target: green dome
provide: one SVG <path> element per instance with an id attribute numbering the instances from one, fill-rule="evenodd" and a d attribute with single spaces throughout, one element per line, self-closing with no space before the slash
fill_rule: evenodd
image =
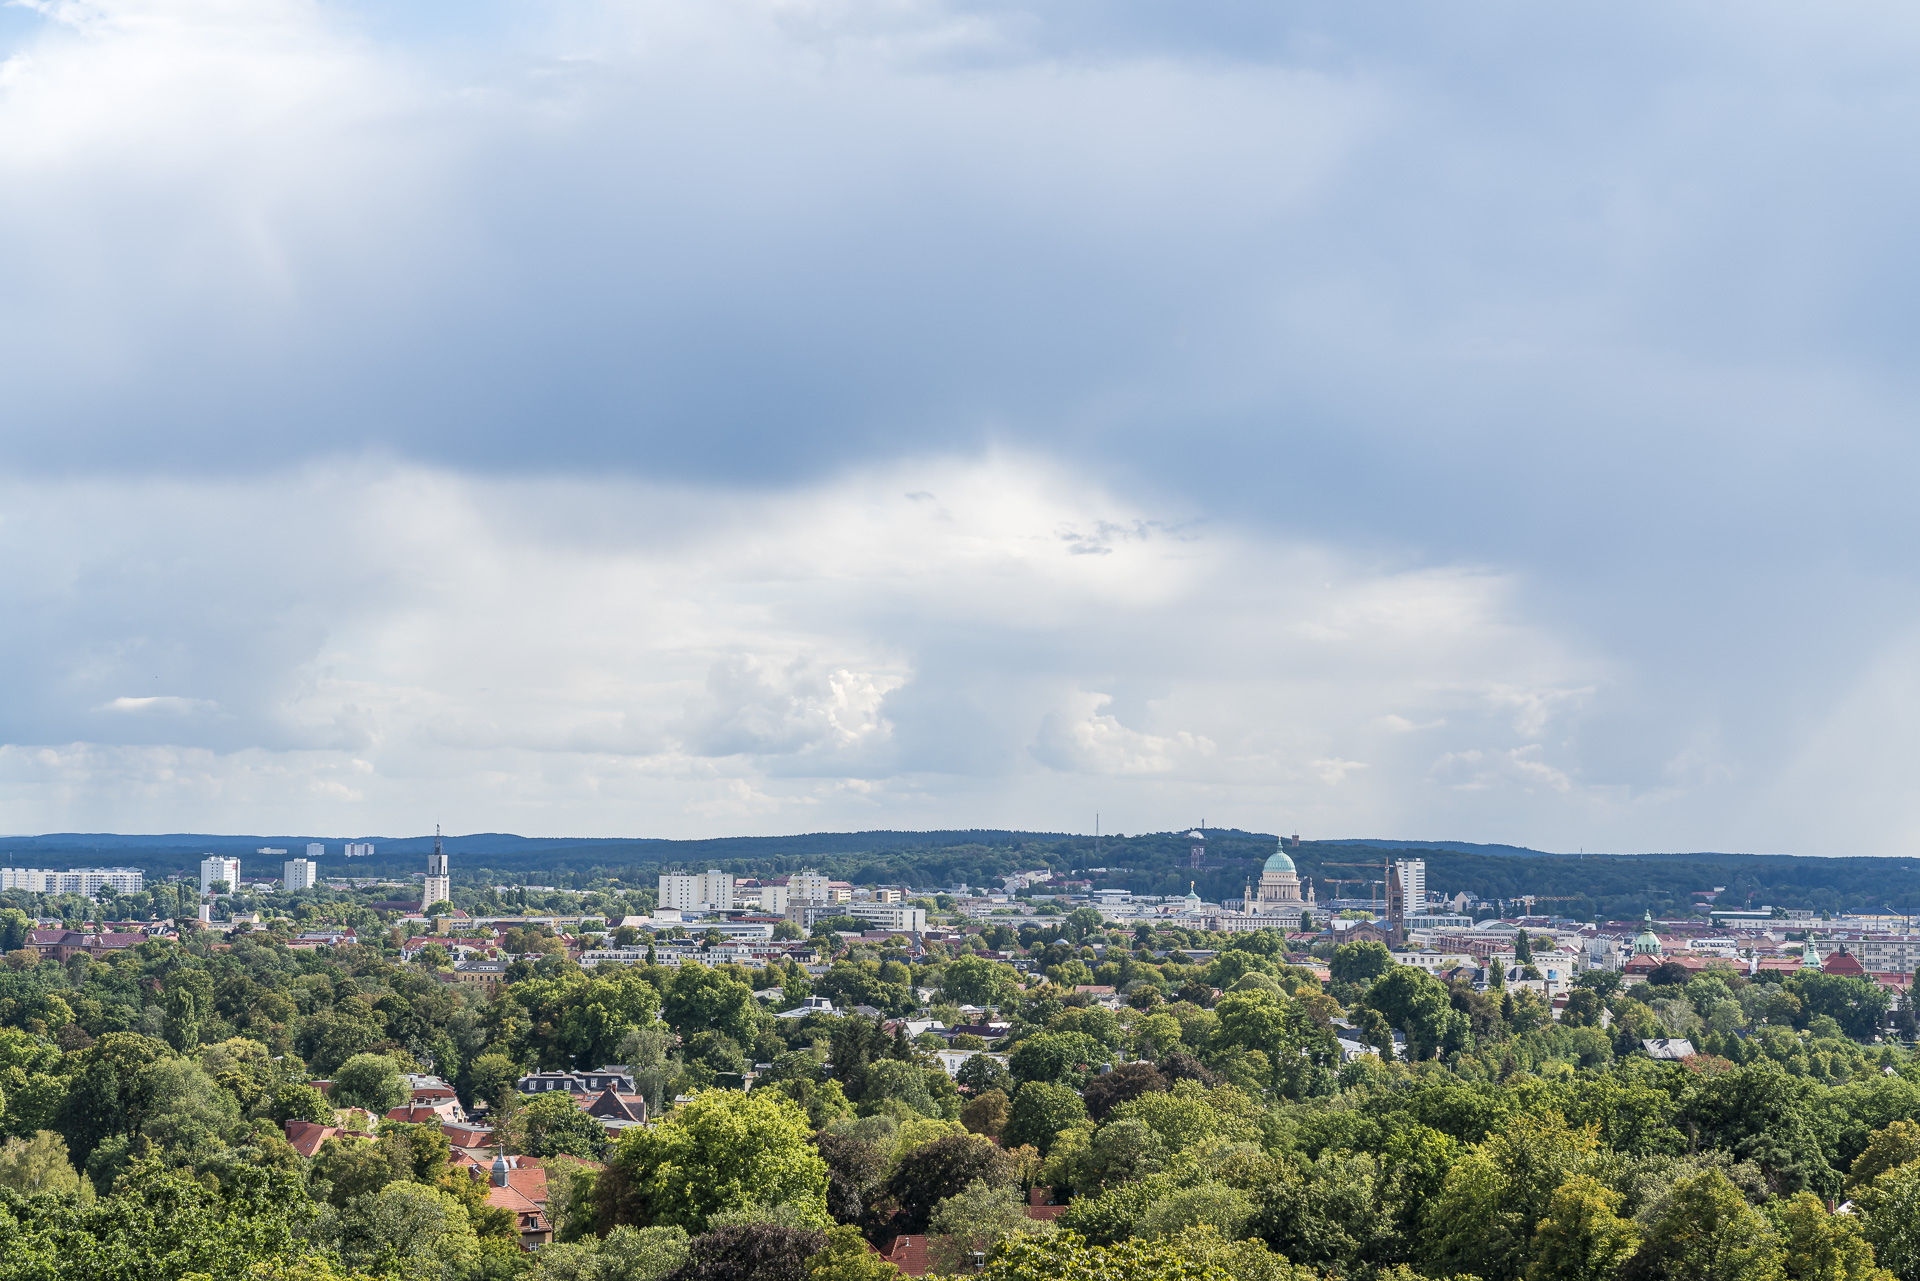
<path id="1" fill-rule="evenodd" d="M 1636 955 L 1660 955 L 1663 951 L 1658 937 L 1654 930 L 1650 910 L 1645 914 L 1643 931 L 1634 940 L 1633 950 Z"/>
<path id="2" fill-rule="evenodd" d="M 1277 851 L 1266 860 L 1263 871 L 1267 873 L 1273 873 L 1296 874 L 1296 868 L 1290 857 L 1283 852 Z"/>

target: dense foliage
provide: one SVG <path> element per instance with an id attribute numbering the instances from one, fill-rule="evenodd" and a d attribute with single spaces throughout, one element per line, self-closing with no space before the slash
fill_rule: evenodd
<path id="1" fill-rule="evenodd" d="M 1557 1013 L 1533 991 L 1451 987 L 1365 943 L 1332 952 L 1325 984 L 1270 933 L 1206 939 L 1172 926 L 1114 930 L 1091 910 L 998 921 L 944 943 L 820 940 L 825 967 L 642 964 L 581 970 L 552 935 L 522 928 L 508 983 L 496 992 L 450 981 L 436 948 L 407 963 L 385 921 L 341 947 L 294 950 L 289 938 L 313 921 L 372 909 L 313 897 L 271 926 L 56 962 L 16 947 L 0 969 L 0 1279 L 400 1277 L 406 1281 L 657 1281 L 756 1276 L 875 1281 L 893 1266 L 866 1249 L 926 1237 L 938 1267 L 1003 1277 L 1478 1278 L 1482 1281 L 1680 1281 L 1697 1277 L 1920 1281 L 1920 1063 L 1891 1039 L 1887 996 L 1870 982 L 1809 971 L 1778 979 L 1665 967 L 1629 991 L 1612 975 L 1589 975 Z M 441 1073 L 469 1108 L 486 1108 L 503 1146 L 546 1163 L 555 1243 L 533 1255 L 435 1127 L 379 1118 L 407 1098 L 404 1072 Z M 517 1095 L 522 1073 L 627 1063 L 658 1121 L 611 1137 L 565 1097 Z M 961 1024 L 962 1004 L 996 1006 L 1005 1029 L 951 1076 L 899 1016 Z M 283 1138 L 287 1122 L 345 1120 L 367 1133 L 333 1138 L 304 1159 Z M 815 993 L 883 1015 L 772 1017 Z M 1702 1053 L 1682 1063 L 1651 1061 L 1643 1039 L 1688 1036 Z M 1064 1203 L 1056 1217 L 1029 1211 L 1035 1193 Z M 1111 1009 L 1074 986 L 1112 987 Z"/>

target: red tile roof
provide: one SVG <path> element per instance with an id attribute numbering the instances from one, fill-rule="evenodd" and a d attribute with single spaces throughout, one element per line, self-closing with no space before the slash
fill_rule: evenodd
<path id="1" fill-rule="evenodd" d="M 1866 972 L 1859 960 L 1843 949 L 1831 953 L 1826 959 L 1821 968 L 1825 973 L 1849 976 L 1864 976 Z"/>
<path id="2" fill-rule="evenodd" d="M 880 1252 L 883 1258 L 892 1263 L 908 1276 L 919 1277 L 927 1274 L 932 1266 L 928 1250 L 928 1239 L 923 1235 L 901 1235 L 893 1239 L 886 1249 Z"/>
<path id="3" fill-rule="evenodd" d="M 339 1126 L 322 1125 L 302 1120 L 289 1120 L 285 1126 L 287 1140 L 302 1157 L 310 1158 L 317 1154 L 320 1147 L 327 1139 L 342 1136 L 346 1132 Z"/>

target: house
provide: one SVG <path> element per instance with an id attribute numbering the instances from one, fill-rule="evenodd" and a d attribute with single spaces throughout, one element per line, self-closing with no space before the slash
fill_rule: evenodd
<path id="1" fill-rule="evenodd" d="M 288 941 L 287 945 L 290 950 L 313 950 L 324 946 L 329 947 L 355 944 L 357 940 L 353 927 L 340 927 L 304 931 Z"/>
<path id="2" fill-rule="evenodd" d="M 290 1120 L 285 1123 L 286 1137 L 289 1143 L 300 1156 L 311 1159 L 328 1139 L 346 1136 L 347 1131 L 339 1125 L 323 1125 L 303 1120 Z"/>
<path id="3" fill-rule="evenodd" d="M 928 1245 L 928 1238 L 924 1235 L 903 1235 L 894 1238 L 880 1253 L 882 1258 L 896 1266 L 903 1275 L 914 1277 L 925 1276 L 932 1268 Z"/>
<path id="4" fill-rule="evenodd" d="M 552 1242 L 552 1227 L 545 1214 L 548 1198 L 546 1170 L 529 1158 L 498 1153 L 488 1169 L 482 1170 L 478 1165 L 468 1168 L 471 1176 L 486 1178 L 489 1184 L 486 1200 L 488 1205 L 507 1210 L 514 1215 L 522 1249 L 530 1252 Z"/>
<path id="5" fill-rule="evenodd" d="M 800 1019 L 812 1014 L 834 1015 L 836 1011 L 830 998 L 817 996 L 809 996 L 796 1008 L 778 1013 L 773 1016 L 778 1019 Z"/>
<path id="6" fill-rule="evenodd" d="M 439 972 L 438 977 L 445 982 L 479 988 L 490 997 L 507 982 L 508 962 L 498 959 L 470 958 L 457 963 L 452 970 Z"/>
<path id="7" fill-rule="evenodd" d="M 472 1122 L 450 1123 L 442 1122 L 441 1132 L 453 1149 L 483 1149 L 493 1141 L 493 1127 Z"/>
<path id="8" fill-rule="evenodd" d="M 576 1094 L 596 1094 L 609 1089 L 630 1094 L 638 1092 L 630 1069 L 623 1065 L 610 1065 L 587 1071 L 570 1073 L 556 1072 L 544 1072 L 528 1074 L 515 1083 L 519 1093 L 527 1094 L 563 1090 Z"/>
<path id="9" fill-rule="evenodd" d="M 446 1121 L 461 1122 L 468 1118 L 453 1088 L 440 1077 L 426 1074 L 404 1074 L 401 1079 L 409 1091 L 409 1106 L 413 1108 L 426 1108 L 435 1114 L 435 1123 Z"/>
<path id="10" fill-rule="evenodd" d="M 622 1093 L 608 1088 L 589 1099 L 578 1095 L 574 1096 L 576 1104 L 589 1115 L 600 1121 L 604 1128 L 615 1133 L 630 1126 L 647 1124 L 649 1112 L 645 1097 L 637 1093 Z"/>
<path id="11" fill-rule="evenodd" d="M 123 950 L 147 941 L 146 936 L 139 933 L 91 933 L 62 929 L 36 929 L 29 932 L 24 947 L 36 951 L 42 960 L 52 959 L 63 963 L 75 955 L 86 954 L 96 959 L 107 952 Z"/>
<path id="12" fill-rule="evenodd" d="M 1694 1055 L 1695 1049 L 1688 1040 L 1676 1038 L 1662 1038 L 1641 1041 L 1643 1049 L 1655 1060 L 1672 1061 L 1679 1061 Z"/>

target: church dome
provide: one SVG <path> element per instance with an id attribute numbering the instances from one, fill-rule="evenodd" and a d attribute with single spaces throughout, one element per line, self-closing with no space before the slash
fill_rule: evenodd
<path id="1" fill-rule="evenodd" d="M 1649 909 L 1644 918 L 1644 930 L 1634 939 L 1633 950 L 1635 955 L 1659 955 L 1663 952 L 1660 941 L 1654 930 Z"/>
<path id="2" fill-rule="evenodd" d="M 1267 873 L 1296 874 L 1296 868 L 1291 858 L 1283 852 L 1277 851 L 1266 860 L 1263 871 Z"/>

